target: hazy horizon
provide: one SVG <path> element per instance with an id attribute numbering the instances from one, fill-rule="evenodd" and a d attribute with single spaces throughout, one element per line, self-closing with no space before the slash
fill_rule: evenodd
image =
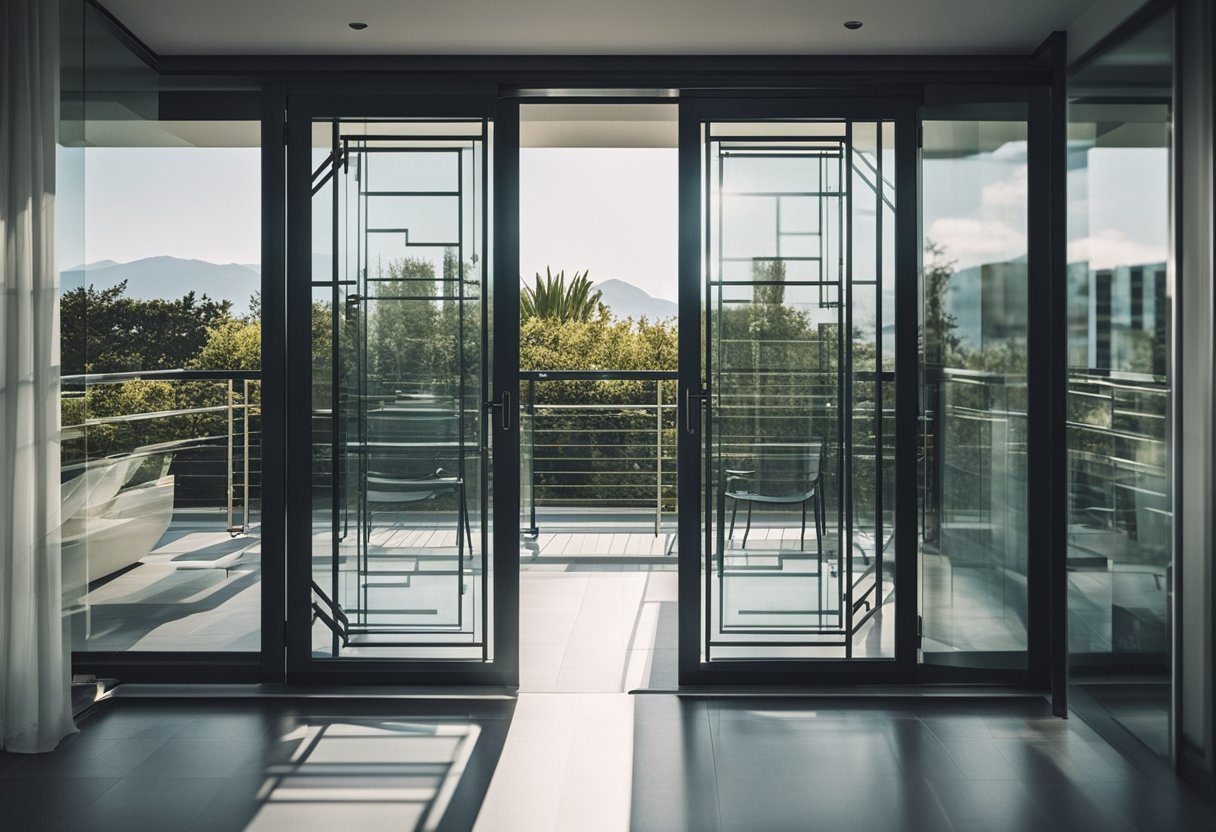
<path id="1" fill-rule="evenodd" d="M 59 209 L 68 227 L 82 219 L 84 234 L 61 234 L 59 256 L 63 272 L 103 261 L 126 263 L 161 256 L 261 268 L 260 150 L 256 148 L 88 148 L 82 183 L 89 196 L 82 207 L 76 198 L 80 188 L 62 183 Z M 547 267 L 569 274 L 587 269 L 594 283 L 614 278 L 669 302 L 677 298 L 678 210 L 677 150 L 670 148 L 523 148 L 520 155 L 520 278 L 526 282 Z M 1168 228 L 1158 222 L 1145 222 L 1139 206 L 1163 202 L 1167 196 L 1159 177 L 1130 174 L 1132 166 L 1160 167 L 1168 157 L 1164 149 L 1091 148 L 1088 167 L 1071 170 L 1069 262 L 1088 261 L 1094 269 L 1166 260 Z M 949 170 L 954 189 L 926 189 L 923 211 L 926 236 L 944 245 L 959 269 L 1025 254 L 1025 234 L 1020 213 L 1026 194 L 1025 170 L 1013 152 L 990 154 Z M 936 162 L 926 159 L 926 177 Z M 1078 204 L 1088 196 L 1085 213 Z M 864 266 L 864 251 L 856 262 Z"/>

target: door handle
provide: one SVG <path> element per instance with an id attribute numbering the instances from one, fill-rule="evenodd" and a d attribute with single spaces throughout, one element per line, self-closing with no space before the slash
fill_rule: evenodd
<path id="1" fill-rule="evenodd" d="M 693 400 L 698 400 L 698 402 L 707 402 L 708 398 L 708 393 L 703 390 L 701 392 L 693 393 L 691 388 L 685 387 L 685 427 L 688 434 L 695 434 L 695 430 L 692 416 L 693 412 Z"/>
<path id="2" fill-rule="evenodd" d="M 511 395 L 509 391 L 504 390 L 501 395 L 501 401 L 498 402 L 492 401 L 487 402 L 485 406 L 487 411 L 492 413 L 496 408 L 501 410 L 499 411 L 500 421 L 500 426 L 503 431 L 508 431 L 511 426 Z"/>

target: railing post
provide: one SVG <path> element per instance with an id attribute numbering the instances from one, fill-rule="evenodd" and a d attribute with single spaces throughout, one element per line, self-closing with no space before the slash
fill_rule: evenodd
<path id="1" fill-rule="evenodd" d="M 230 533 L 233 529 L 234 501 L 234 479 L 233 474 L 234 456 L 234 396 L 233 381 L 230 376 L 226 383 L 227 448 L 226 459 L 227 529 Z"/>
<path id="2" fill-rule="evenodd" d="M 662 385 L 662 379 L 656 379 L 656 495 L 655 518 L 655 529 L 654 533 L 657 539 L 661 532 L 662 510 Z"/>
<path id="3" fill-rule="evenodd" d="M 528 490 L 530 506 L 530 531 L 535 539 L 539 540 L 539 531 L 536 514 L 537 506 L 535 469 L 536 465 L 536 394 L 535 386 L 537 381 L 533 378 L 529 378 L 528 387 L 527 409 L 529 414 L 529 436 L 530 450 L 528 472 L 530 480 Z"/>
<path id="4" fill-rule="evenodd" d="M 242 532 L 247 532 L 249 527 L 250 493 L 250 412 L 249 379 L 245 378 L 243 382 L 243 473 L 242 500 Z"/>

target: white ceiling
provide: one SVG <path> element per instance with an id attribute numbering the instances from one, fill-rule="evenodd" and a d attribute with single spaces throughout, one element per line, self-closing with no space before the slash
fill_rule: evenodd
<path id="1" fill-rule="evenodd" d="M 1096 0 L 338 0 L 102 0 L 103 5 L 154 51 L 164 55 L 244 54 L 411 55 L 472 54 L 977 54 L 1030 52 L 1054 29 L 1065 29 Z M 844 30 L 843 21 L 863 20 L 862 30 Z M 347 27 L 349 21 L 367 22 L 368 28 L 360 33 Z"/>

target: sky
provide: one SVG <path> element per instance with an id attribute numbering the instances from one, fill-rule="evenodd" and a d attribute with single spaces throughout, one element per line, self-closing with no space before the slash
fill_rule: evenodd
<path id="1" fill-rule="evenodd" d="M 105 148 L 89 148 L 85 151 L 84 182 L 88 196 L 84 211 L 85 234 L 82 249 L 77 235 L 60 235 L 66 244 L 59 252 L 62 268 L 108 260 L 121 263 L 161 255 L 219 263 L 259 264 L 261 259 L 260 156 L 258 148 Z M 59 193 L 68 195 L 73 189 L 60 182 Z"/>
<path id="2" fill-rule="evenodd" d="M 548 267 L 570 273 L 587 269 L 595 282 L 614 278 L 632 283 L 654 296 L 675 301 L 678 235 L 676 150 L 641 148 L 526 148 L 521 151 L 521 273 L 526 279 Z M 85 235 L 63 233 L 60 261 L 63 268 L 105 260 L 125 262 L 163 254 L 220 263 L 260 263 L 259 155 L 257 148 L 91 148 L 86 151 L 84 182 L 89 198 L 84 208 Z M 1164 211 L 1144 211 L 1145 205 L 1165 205 L 1168 198 L 1168 156 L 1164 149 L 1098 149 L 1089 151 L 1088 167 L 1070 170 L 1070 261 L 1089 260 L 1096 269 L 1120 263 L 1156 262 L 1165 259 L 1168 234 Z M 963 163 L 926 162 L 924 202 L 925 234 L 944 246 L 960 268 L 1025 255 L 1025 157 L 1012 145 L 1005 150 Z M 73 169 L 66 167 L 60 186 L 62 216 L 79 209 L 71 202 Z"/>
<path id="3" fill-rule="evenodd" d="M 521 150 L 520 169 L 521 195 L 521 274 L 525 280 L 548 267 L 568 274 L 588 269 L 593 282 L 616 278 L 634 284 L 651 295 L 673 301 L 677 300 L 678 237 L 678 183 L 677 150 L 673 148 L 526 148 Z"/>

